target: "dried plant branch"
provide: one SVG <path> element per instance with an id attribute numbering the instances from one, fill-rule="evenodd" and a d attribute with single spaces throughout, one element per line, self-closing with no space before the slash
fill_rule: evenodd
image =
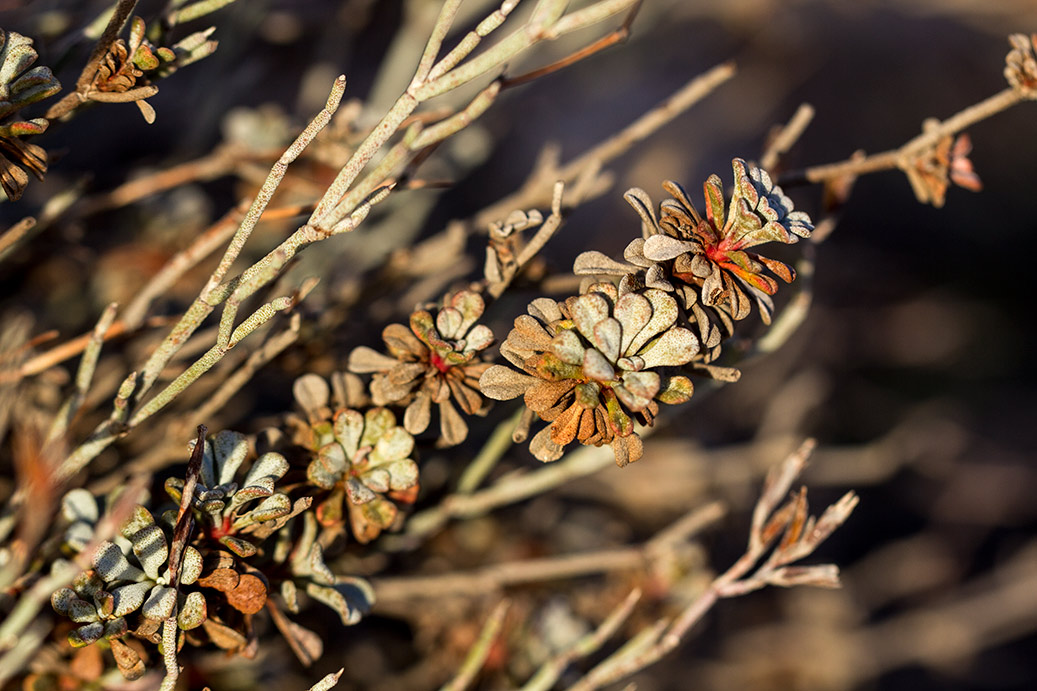
<path id="1" fill-rule="evenodd" d="M 608 447 L 581 447 L 568 454 L 564 459 L 525 474 L 507 476 L 485 489 L 469 494 L 453 494 L 446 497 L 437 505 L 411 516 L 407 524 L 400 544 L 411 545 L 437 531 L 452 518 L 469 518 L 485 514 L 497 507 L 517 502 L 548 491 L 573 479 L 598 472 L 614 463 L 614 456 Z"/>
<path id="2" fill-rule="evenodd" d="M 644 544 L 630 547 L 600 550 L 586 553 L 502 563 L 468 571 L 429 576 L 371 579 L 377 595 L 376 608 L 428 598 L 453 597 L 469 597 L 497 592 L 510 586 L 583 576 L 621 570 L 637 570 L 673 552 L 674 548 L 722 518 L 727 510 L 721 502 L 713 502 L 690 511 Z"/>
<path id="3" fill-rule="evenodd" d="M 7 258 L 29 235 L 30 231 L 35 227 L 37 222 L 35 218 L 31 217 L 26 217 L 21 220 L 10 227 L 0 235 L 0 262 Z"/>
<path id="4" fill-rule="evenodd" d="M 284 243 L 232 282 L 232 289 L 221 283 L 261 216 L 289 165 L 328 123 L 339 104 L 345 88 L 345 76 L 339 76 L 332 88 L 325 107 L 302 132 L 272 168 L 267 180 L 254 200 L 213 274 L 199 296 L 142 368 L 136 382 L 135 401 L 139 403 L 154 383 L 162 369 L 215 307 L 223 301 L 227 301 L 221 321 L 221 330 L 216 344 L 172 383 L 133 413 L 125 423 L 106 421 L 66 459 L 59 471 L 61 477 L 68 477 L 77 472 L 121 434 L 154 414 L 217 362 L 229 348 L 274 316 L 276 312 L 290 307 L 293 303 L 292 297 L 279 298 L 260 308 L 234 329 L 233 321 L 239 304 L 276 276 L 308 235 L 298 230 Z M 370 207 L 369 203 L 357 211 L 365 217 Z"/>
<path id="5" fill-rule="evenodd" d="M 464 470 L 458 482 L 457 489 L 458 494 L 469 494 L 474 492 L 504 454 L 513 445 L 512 434 L 524 410 L 520 409 L 496 427 L 490 437 L 473 460 Z"/>
<path id="6" fill-rule="evenodd" d="M 344 672 L 344 668 L 340 668 L 337 672 L 328 674 L 310 688 L 308 691 L 328 691 L 336 685 Z"/>
<path id="7" fill-rule="evenodd" d="M 841 162 L 810 167 L 800 171 L 790 172 L 779 177 L 778 184 L 789 185 L 805 182 L 818 183 L 896 168 L 907 168 L 912 158 L 935 146 L 941 139 L 956 134 L 973 125 L 1024 101 L 1032 100 L 1019 90 L 1009 87 L 982 101 L 966 108 L 945 120 L 941 121 L 896 149 L 874 154 L 863 158 L 853 157 Z"/>
<path id="8" fill-rule="evenodd" d="M 6 370 L 0 373 L 0 383 L 9 382 L 41 373 L 62 362 L 83 352 L 91 341 L 93 332 L 72 339 L 45 352 L 28 359 L 19 367 L 15 370 Z M 108 341 L 123 335 L 129 331 L 122 320 L 116 320 L 108 329 L 104 335 L 103 340 Z M 159 327 L 166 326 L 173 322 L 173 318 L 161 317 L 153 317 L 144 323 L 149 326 Z"/>
<path id="9" fill-rule="evenodd" d="M 521 691 L 550 691 L 567 668 L 578 659 L 585 658 L 597 652 L 600 648 L 618 629 L 629 617 L 642 594 L 640 589 L 634 588 L 618 606 L 614 608 L 595 630 L 579 639 L 569 647 L 543 664 L 537 672 L 526 684 L 521 687 Z"/>
<path id="10" fill-rule="evenodd" d="M 711 93 L 721 85 L 734 77 L 736 70 L 733 63 L 727 61 L 690 80 L 660 104 L 639 117 L 620 131 L 604 140 L 571 161 L 559 167 L 553 156 L 542 156 L 539 164 L 519 190 L 479 212 L 469 226 L 470 230 L 480 230 L 517 208 L 534 208 L 550 201 L 554 184 L 559 180 L 571 186 L 590 172 L 599 171 L 605 164 L 626 152 L 635 144 L 645 139 Z M 583 195 L 577 195 L 577 202 L 583 200 Z"/>
<path id="11" fill-rule="evenodd" d="M 772 137 L 760 159 L 760 166 L 766 170 L 773 170 L 777 165 L 781 155 L 787 153 L 807 128 L 814 117 L 815 109 L 809 104 L 805 103 L 800 105 L 790 120 Z"/>
<path id="12" fill-rule="evenodd" d="M 605 36 L 563 58 L 544 66 L 517 76 L 503 79 L 502 88 L 509 88 L 526 83 L 568 67 L 597 53 L 609 47 L 625 42 L 629 37 L 633 22 L 644 0 L 638 0 L 629 11 L 621 26 Z"/>
<path id="13" fill-rule="evenodd" d="M 499 633 L 510 603 L 505 599 L 497 604 L 488 618 L 478 638 L 463 662 L 456 676 L 441 687 L 441 691 L 463 691 L 473 682 L 476 676 L 483 666 Z"/>
<path id="14" fill-rule="evenodd" d="M 83 356 L 75 378 L 75 387 L 71 395 L 55 416 L 47 438 L 47 443 L 53 443 L 66 434 L 70 423 L 79 411 L 90 385 L 99 357 L 105 335 L 113 323 L 117 307 L 117 303 L 110 303 L 103 312 L 91 334 L 83 352 Z"/>
<path id="15" fill-rule="evenodd" d="M 456 10 L 452 11 L 449 4 L 445 6 L 432 32 L 433 37 L 410 85 L 357 149 L 318 203 L 306 225 L 321 229 L 332 228 L 353 211 L 353 200 L 345 196 L 365 167 L 421 103 L 467 84 L 485 73 L 498 68 L 540 41 L 549 38 L 554 38 L 570 31 L 599 22 L 630 7 L 637 0 L 600 0 L 582 10 L 563 16 L 567 2 L 556 0 L 541 1 L 526 25 L 470 60 L 464 60 L 484 37 L 500 26 L 518 2 L 507 0 L 439 62 L 429 69 L 426 78 L 420 76 L 427 67 L 429 51 L 435 49 L 448 31 Z M 492 99 L 487 91 L 482 100 Z M 359 194 L 364 195 L 367 191 L 360 188 Z"/>
<path id="16" fill-rule="evenodd" d="M 68 94 L 59 101 L 49 108 L 45 116 L 49 120 L 56 119 L 66 116 L 86 101 L 94 78 L 100 65 L 108 51 L 117 38 L 119 33 L 137 4 L 137 0 L 118 0 L 114 11 L 107 23 L 103 32 L 78 78 L 75 91 Z"/>
<path id="17" fill-rule="evenodd" d="M 779 508 L 793 482 L 802 470 L 815 444 L 808 440 L 770 472 L 754 511 L 748 549 L 727 571 L 718 577 L 673 620 L 656 629 L 634 648 L 619 651 L 592 670 L 571 688 L 581 691 L 589 691 L 620 680 L 652 664 L 677 647 L 691 629 L 719 599 L 742 595 L 767 585 L 794 586 L 838 587 L 838 569 L 833 565 L 791 567 L 787 565 L 812 553 L 836 528 L 844 523 L 859 501 L 852 491 L 830 507 L 816 520 L 807 517 L 805 489 L 797 493 Z M 764 561 L 759 563 L 780 535 L 781 541 Z"/>

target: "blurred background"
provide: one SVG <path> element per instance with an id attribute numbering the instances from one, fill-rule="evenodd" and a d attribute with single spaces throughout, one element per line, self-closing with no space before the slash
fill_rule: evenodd
<path id="1" fill-rule="evenodd" d="M 805 478 L 817 511 L 851 488 L 863 498 L 855 514 L 814 559 L 842 566 L 844 589 L 767 591 L 719 604 L 680 651 L 633 679 L 642 691 L 689 689 L 1037 689 L 1037 460 L 1033 451 L 1035 326 L 1028 292 L 1037 242 L 1037 104 L 1027 102 L 969 129 L 981 193 L 951 187 L 943 209 L 919 204 L 899 170 L 860 178 L 832 235 L 817 250 L 813 308 L 804 324 L 777 353 L 744 364 L 741 382 L 697 394 L 689 412 L 664 420 L 638 464 L 572 483 L 551 494 L 450 529 L 426 556 L 393 561 L 401 574 L 638 542 L 696 505 L 721 498 L 729 511 L 703 538 L 703 561 L 721 571 L 741 555 L 761 474 L 810 434 L 820 445 Z M 817 117 L 780 165 L 788 171 L 898 147 L 919 133 L 925 117 L 944 118 L 1006 87 L 1002 74 L 1009 33 L 1037 31 L 1037 7 L 1029 0 L 730 1 L 646 0 L 628 40 L 568 69 L 506 92 L 476 126 L 438 152 L 423 173 L 455 184 L 398 194 L 411 212 L 380 217 L 295 270 L 327 275 L 311 317 L 365 266 L 375 266 L 392 248 L 436 233 L 513 191 L 528 177 L 544 144 L 557 142 L 564 162 L 606 138 L 703 71 L 729 59 L 739 66 L 736 78 L 609 166 L 615 180 L 609 193 L 579 206 L 544 252 L 545 271 L 565 273 L 578 252 L 593 248 L 617 257 L 639 227 L 621 192 L 635 185 L 662 199 L 661 180 L 680 180 L 698 203 L 702 181 L 715 171 L 728 184 L 732 157 L 758 158 L 771 126 L 785 122 L 803 101 L 814 105 Z M 321 106 L 334 75 L 347 74 L 347 97 L 365 102 L 358 121 L 370 123 L 405 85 L 439 3 L 401 0 L 252 0 L 214 14 L 220 48 L 214 56 L 173 76 L 151 100 L 159 119 L 149 127 L 132 106 L 93 109 L 47 134 L 47 149 L 57 152 L 45 183 L 31 183 L 19 208 L 0 207 L 5 227 L 66 185 L 100 192 L 150 170 L 202 157 L 237 131 L 277 143 Z M 187 185 L 128 207 L 52 227 L 6 264 L 0 279 L 1 308 L 31 313 L 34 333 L 56 328 L 67 338 L 90 329 L 103 303 L 130 295 L 168 256 L 247 193 L 249 181 L 241 172 Z M 414 670 L 436 650 L 462 650 L 488 603 L 435 603 L 422 621 L 388 612 L 342 634 L 319 668 L 348 668 L 342 688 L 424 688 Z M 326 344 L 297 345 L 239 396 L 221 423 L 241 426 L 291 408 L 290 381 L 303 370 L 342 368 L 347 347 L 376 344 L 381 324 L 324 333 Z M 513 592 L 537 632 L 581 626 L 603 613 L 593 600 L 628 589 L 632 576 L 620 574 Z M 36 37 L 44 65 L 50 37 L 98 12 L 104 3 L 0 1 L 0 26 Z M 489 315 L 500 338 L 529 296 L 519 291 Z M 514 73 L 537 66 L 604 32 L 596 31 L 548 46 Z M 786 188 L 801 210 L 820 212 L 818 187 Z M 493 3 L 469 0 L 459 26 L 467 27 Z M 507 456 L 507 469 L 537 464 L 522 447 Z M 197 289 L 193 282 L 159 308 L 169 314 Z M 291 658 L 274 656 L 290 679 L 305 678 Z M 54 65 L 63 81 L 73 82 L 78 66 Z M 257 238 L 260 253 L 273 244 L 275 229 Z M 432 467 L 449 467 L 449 457 L 429 458 Z"/>

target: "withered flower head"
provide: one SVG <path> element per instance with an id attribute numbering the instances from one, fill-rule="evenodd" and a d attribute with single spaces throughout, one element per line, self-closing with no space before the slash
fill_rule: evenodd
<path id="1" fill-rule="evenodd" d="M 132 22 L 128 41 L 120 38 L 113 42 L 104 56 L 91 82 L 91 92 L 103 94 L 130 94 L 133 90 L 150 85 L 150 80 L 144 75 L 157 69 L 165 63 L 172 63 L 176 58 L 176 53 L 168 47 L 155 48 L 145 37 L 146 27 L 144 20 L 135 16 Z M 153 87 L 149 93 L 142 92 L 138 98 L 127 98 L 136 104 L 147 122 L 152 123 L 155 118 L 155 110 L 143 99 L 157 91 Z"/>
<path id="2" fill-rule="evenodd" d="M 478 379 L 489 366 L 479 355 L 494 341 L 490 328 L 476 323 L 484 310 L 485 304 L 480 294 L 463 290 L 447 297 L 435 317 L 427 310 L 418 310 L 411 315 L 409 329 L 401 324 L 391 324 L 383 330 L 383 338 L 391 355 L 384 355 L 367 347 L 358 347 L 349 355 L 348 368 L 356 373 L 375 373 L 371 385 L 372 398 L 376 405 L 405 404 L 404 427 L 412 434 L 419 434 L 429 427 L 432 403 L 439 404 L 441 444 L 449 446 L 461 443 L 467 437 L 468 425 L 454 406 L 453 399 L 466 415 L 485 413 L 486 405 L 478 390 Z"/>
<path id="3" fill-rule="evenodd" d="M 956 139 L 949 135 L 943 137 L 932 146 L 907 161 L 902 165 L 917 199 L 922 203 L 929 203 L 938 208 L 942 207 L 945 201 L 946 191 L 950 182 L 972 191 L 982 190 L 982 184 L 968 156 L 971 150 L 971 142 L 967 134 L 961 134 Z"/>
<path id="4" fill-rule="evenodd" d="M 629 265 L 613 261 L 597 252 L 580 254 L 573 267 L 576 273 L 586 275 L 602 274 L 627 275 L 623 282 L 630 287 L 640 283 L 648 287 L 675 292 L 698 324 L 701 338 L 706 347 L 713 348 L 733 331 L 733 321 L 743 319 L 750 314 L 750 295 L 756 300 L 763 320 L 768 324 L 773 307 L 769 296 L 776 292 L 778 283 L 764 271 L 769 271 L 789 283 L 794 277 L 793 269 L 785 264 L 753 252 L 749 248 L 769 242 L 793 243 L 802 237 L 808 237 L 813 227 L 805 212 L 794 211 L 792 202 L 762 169 L 748 164 L 743 159 L 733 159 L 734 192 L 725 211 L 723 183 L 716 174 L 705 182 L 706 215 L 701 217 L 682 186 L 669 180 L 662 185 L 674 197 L 661 203 L 657 218 L 649 195 L 636 187 L 624 196 L 642 218 L 643 237 L 630 243 L 623 254 Z M 705 315 L 698 304 L 713 308 L 714 315 Z M 719 318 L 720 331 L 715 325 L 710 317 Z"/>
<path id="5" fill-rule="evenodd" d="M 411 458 L 414 448 L 414 439 L 404 428 L 397 426 L 395 416 L 387 408 L 372 408 L 363 413 L 349 409 L 337 411 L 333 422 L 317 440 L 316 457 L 308 464 L 307 477 L 312 485 L 332 493 L 317 506 L 317 520 L 326 525 L 340 523 L 343 518 L 343 502 L 347 504 L 350 523 L 356 538 L 361 542 L 368 542 L 394 523 L 398 510 L 392 499 L 410 504 L 416 497 L 418 486 L 418 466 Z"/>
<path id="6" fill-rule="evenodd" d="M 674 325 L 679 314 L 675 299 L 659 289 L 623 293 L 611 283 L 597 283 L 585 293 L 560 303 L 542 297 L 529 305 L 528 315 L 519 316 L 500 352 L 522 372 L 498 364 L 488 369 L 479 382 L 484 394 L 500 401 L 523 395 L 526 406 L 550 425 L 535 436 L 529 448 L 542 461 L 556 460 L 574 439 L 585 445 L 611 444 L 620 466 L 639 459 L 642 441 L 634 431 L 634 419 L 651 426 L 658 408 L 656 401 L 672 404 L 685 402 L 692 394 L 692 382 L 684 376 L 666 376 L 657 370 L 686 364 L 698 353 L 699 343 L 692 331 Z"/>
<path id="7" fill-rule="evenodd" d="M 186 546 L 177 584 L 172 582 L 169 559 L 173 525 L 162 518 L 158 523 L 145 507 L 137 505 L 114 541 L 102 541 L 91 557 L 93 568 L 78 575 L 70 587 L 61 588 L 52 595 L 51 602 L 54 610 L 80 625 L 67 636 L 72 647 L 86 646 L 103 638 L 108 641 L 120 670 L 127 679 L 137 679 L 145 673 L 143 661 L 137 651 L 121 641 L 128 633 L 147 640 L 156 632 L 163 621 L 176 613 L 179 629 L 189 631 L 203 625 L 209 615 L 205 599 L 200 591 L 183 587 L 194 585 L 202 572 L 203 558 L 195 546 Z M 80 552 L 102 514 L 97 502 L 86 489 L 74 489 L 62 499 L 62 512 L 69 524 L 65 537 L 66 548 Z"/>
<path id="8" fill-rule="evenodd" d="M 257 553 L 257 544 L 285 524 L 289 518 L 306 508 L 309 503 L 292 502 L 286 493 L 275 491 L 276 483 L 288 472 L 289 465 L 284 456 L 275 452 L 265 453 L 252 462 L 243 478 L 238 477 L 239 470 L 251 451 L 246 437 L 238 432 L 221 431 L 206 441 L 199 480 L 193 496 L 193 507 L 200 524 L 208 537 L 239 557 L 249 557 Z M 183 479 L 172 477 L 165 482 L 166 493 L 179 504 L 184 485 Z"/>
<path id="9" fill-rule="evenodd" d="M 15 115 L 19 109 L 49 97 L 59 91 L 61 86 L 48 67 L 42 66 L 28 69 L 38 56 L 32 45 L 32 40 L 15 32 L 5 32 L 0 28 L 0 120 L 8 119 L 0 125 L 0 184 L 9 199 L 18 200 L 29 181 L 27 171 L 42 179 L 47 169 L 47 155 L 43 148 L 21 141 L 20 137 L 43 133 L 49 122 L 44 118 L 20 119 Z"/>
<path id="10" fill-rule="evenodd" d="M 1008 37 L 1012 48 L 1006 57 L 1006 64 L 1004 75 L 1011 86 L 1029 98 L 1037 98 L 1037 35 L 1014 34 Z"/>

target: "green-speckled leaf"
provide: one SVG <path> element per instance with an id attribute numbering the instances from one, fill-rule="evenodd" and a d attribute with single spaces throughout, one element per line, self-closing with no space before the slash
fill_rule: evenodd
<path id="1" fill-rule="evenodd" d="M 73 621 L 77 623 L 85 623 L 99 620 L 96 604 L 81 599 L 77 599 L 69 603 L 68 617 Z"/>
<path id="2" fill-rule="evenodd" d="M 417 484 L 419 476 L 418 467 L 416 463 L 410 459 L 401 459 L 390 463 L 385 466 L 390 476 L 390 488 L 397 491 L 409 489 Z"/>
<path id="3" fill-rule="evenodd" d="M 464 290 L 456 293 L 450 300 L 450 305 L 461 313 L 463 317 L 462 323 L 458 327 L 457 334 L 460 336 L 467 332 L 483 314 L 485 307 L 485 303 L 482 297 L 478 293 L 471 291 Z"/>
<path id="4" fill-rule="evenodd" d="M 378 496 L 372 490 L 355 478 L 349 478 L 345 484 L 346 492 L 350 503 L 356 505 L 361 505 L 366 504 L 374 500 Z"/>
<path id="5" fill-rule="evenodd" d="M 322 447 L 318 452 L 317 457 L 312 460 L 307 468 L 307 477 L 310 483 L 322 489 L 330 489 L 341 479 L 347 468 L 347 458 L 341 444 L 333 442 Z"/>
<path id="6" fill-rule="evenodd" d="M 116 617 L 122 617 L 138 609 L 143 603 L 146 595 L 154 584 L 148 581 L 145 581 L 116 588 L 111 591 L 113 602 L 113 610 L 112 615 Z"/>
<path id="7" fill-rule="evenodd" d="M 184 484 L 183 479 L 171 477 L 164 482 L 164 489 L 173 502 L 179 505 L 182 495 Z"/>
<path id="8" fill-rule="evenodd" d="M 123 616 L 104 622 L 105 629 L 104 634 L 104 638 L 109 640 L 123 637 L 129 632 L 129 626 L 127 621 Z"/>
<path id="9" fill-rule="evenodd" d="M 314 543 L 310 549 L 309 558 L 309 567 L 310 575 L 314 582 L 321 585 L 332 585 L 336 578 L 324 560 L 322 546 L 318 543 Z"/>
<path id="10" fill-rule="evenodd" d="M 613 318 L 609 318 L 603 320 L 594 326 L 593 333 L 594 338 L 592 342 L 595 347 L 609 362 L 613 363 L 619 358 L 622 332 L 622 327 L 617 319 Z"/>
<path id="11" fill-rule="evenodd" d="M 374 601 L 373 590 L 367 582 L 360 579 L 350 579 L 350 581 L 337 584 L 333 586 L 324 586 L 309 582 L 306 587 L 307 594 L 326 605 L 338 613 L 343 624 L 348 626 L 358 623 L 369 610 Z"/>
<path id="12" fill-rule="evenodd" d="M 252 543 L 233 536 L 223 536 L 218 541 L 226 547 L 237 556 L 244 558 L 252 556 L 257 552 L 257 548 Z"/>
<path id="13" fill-rule="evenodd" d="M 69 616 L 72 603 L 79 599 L 75 591 L 68 587 L 63 587 L 53 593 L 51 597 L 51 604 L 53 609 L 58 613 L 64 616 Z"/>
<path id="14" fill-rule="evenodd" d="M 146 618 L 153 620 L 163 620 L 169 618 L 172 614 L 176 601 L 176 593 L 173 588 L 160 585 L 155 585 L 143 606 L 142 613 Z"/>
<path id="15" fill-rule="evenodd" d="M 277 493 L 266 498 L 249 511 L 236 519 L 233 524 L 234 529 L 239 529 L 255 523 L 260 523 L 278 518 L 288 514 L 292 511 L 292 503 L 287 495 Z"/>
<path id="16" fill-rule="evenodd" d="M 281 594 L 286 607 L 291 613 L 295 614 L 299 613 L 298 590 L 293 580 L 287 579 L 281 582 Z"/>
<path id="17" fill-rule="evenodd" d="M 157 579 L 161 570 L 167 566 L 168 556 L 168 548 L 165 536 L 160 528 L 152 522 L 131 535 L 132 549 L 147 576 L 153 580 Z"/>
<path id="18" fill-rule="evenodd" d="M 568 329 L 563 329 L 556 334 L 550 343 L 551 352 L 557 356 L 561 361 L 567 364 L 581 366 L 583 361 L 585 346 L 575 331 Z"/>
<path id="19" fill-rule="evenodd" d="M 228 484 L 233 481 L 238 469 L 249 454 L 249 445 L 245 435 L 235 431 L 223 430 L 216 434 L 212 440 L 212 448 L 215 455 L 215 467 L 218 474 L 215 483 L 205 483 L 207 487 Z"/>
<path id="20" fill-rule="evenodd" d="M 449 307 L 439 310 L 435 320 L 435 327 L 438 332 L 443 338 L 456 340 L 461 336 L 460 327 L 463 320 L 463 316 L 459 310 Z"/>
<path id="21" fill-rule="evenodd" d="M 88 570 L 77 575 L 73 580 L 72 587 L 81 599 L 91 599 L 96 592 L 104 589 L 104 583 L 94 570 Z"/>
<path id="22" fill-rule="evenodd" d="M 77 648 L 83 647 L 92 643 L 100 639 L 104 633 L 104 625 L 98 622 L 96 622 L 77 628 L 68 634 L 68 641 L 72 647 Z"/>
<path id="23" fill-rule="evenodd" d="M 122 551 L 117 545 L 109 541 L 105 541 L 100 545 L 95 553 L 93 561 L 96 572 L 105 583 L 113 583 L 121 581 L 136 581 L 143 580 L 146 576 L 144 572 L 131 565 Z"/>
<path id="24" fill-rule="evenodd" d="M 723 183 L 719 176 L 712 174 L 704 184 L 704 194 L 706 202 L 706 217 L 712 227 L 719 229 L 724 227 L 725 216 L 724 207 L 724 194 Z"/>
<path id="25" fill-rule="evenodd" d="M 81 521 L 93 525 L 99 520 L 99 511 L 97 501 L 91 493 L 85 489 L 77 488 L 66 493 L 61 502 L 62 514 L 65 519 L 70 522 Z"/>
<path id="26" fill-rule="evenodd" d="M 259 498 L 267 497 L 273 494 L 275 484 L 287 471 L 289 466 L 287 461 L 281 454 L 274 452 L 268 452 L 256 459 L 249 471 L 240 490 L 235 494 L 230 503 L 232 509 L 236 508 L 249 501 Z"/>
<path id="27" fill-rule="evenodd" d="M 655 397 L 662 402 L 670 405 L 683 403 L 690 399 L 693 393 L 694 388 L 691 380 L 683 376 L 675 376 L 670 378 L 663 383 L 663 390 Z"/>
<path id="28" fill-rule="evenodd" d="M 629 353 L 630 346 L 636 336 L 649 322 L 653 312 L 651 304 L 644 296 L 637 293 L 627 293 L 620 297 L 613 310 L 614 317 L 622 326 L 622 335 L 619 350 L 619 355 L 625 355 Z"/>
<path id="29" fill-rule="evenodd" d="M 580 296 L 571 301 L 571 310 L 573 323 L 579 331 L 582 336 L 590 342 L 594 341 L 594 328 L 596 324 L 609 317 L 609 310 L 610 306 L 607 298 L 597 293 L 588 293 Z"/>
<path id="30" fill-rule="evenodd" d="M 74 522 L 66 530 L 63 536 L 65 543 L 76 552 L 81 552 L 92 541 L 94 534 L 94 530 L 91 524 L 84 522 Z"/>
<path id="31" fill-rule="evenodd" d="M 489 347 L 494 342 L 494 336 L 492 330 L 488 327 L 479 323 L 471 329 L 466 335 L 465 339 L 464 353 L 470 353 L 480 351 Z"/>
<path id="32" fill-rule="evenodd" d="M 627 354 L 639 354 L 642 347 L 652 339 L 672 326 L 678 317 L 679 313 L 676 301 L 666 292 L 656 289 L 649 289 L 644 292 L 644 296 L 652 306 L 652 316 L 642 330 L 635 336 L 628 349 Z"/>
<path id="33" fill-rule="evenodd" d="M 195 547 L 188 545 L 185 549 L 179 577 L 179 583 L 187 585 L 194 583 L 200 575 L 203 567 L 203 560 L 201 554 Z"/>
<path id="34" fill-rule="evenodd" d="M 123 536 L 132 542 L 134 534 L 150 525 L 154 525 L 155 523 L 153 516 L 144 506 L 137 504 L 134 508 L 130 516 L 124 523 L 120 531 Z"/>
<path id="35" fill-rule="evenodd" d="M 594 348 L 590 348 L 584 351 L 583 368 L 583 373 L 588 379 L 600 382 L 611 382 L 615 377 L 615 371 L 613 366 L 606 357 Z"/>
<path id="36" fill-rule="evenodd" d="M 204 622 L 207 616 L 207 608 L 205 599 L 202 593 L 197 590 L 188 594 L 181 605 L 177 617 L 177 623 L 180 629 L 189 630 L 196 628 Z"/>

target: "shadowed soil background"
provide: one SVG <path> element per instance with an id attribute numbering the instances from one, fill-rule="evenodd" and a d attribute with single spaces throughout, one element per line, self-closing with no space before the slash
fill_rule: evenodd
<path id="1" fill-rule="evenodd" d="M 969 129 L 981 193 L 951 187 L 942 209 L 919 204 L 899 170 L 859 178 L 831 237 L 818 247 L 810 315 L 779 352 L 744 364 L 740 382 L 696 393 L 690 404 L 662 417 L 639 463 L 574 481 L 540 497 L 448 528 L 419 553 L 382 554 L 375 543 L 352 553 L 357 573 L 417 576 L 642 542 L 690 508 L 720 498 L 728 510 L 689 556 L 720 572 L 741 555 L 762 474 L 808 435 L 820 444 L 803 479 L 818 510 L 853 488 L 862 498 L 854 516 L 811 559 L 841 566 L 843 589 L 772 589 L 719 603 L 678 651 L 632 679 L 641 691 L 692 689 L 1037 689 L 1037 465 L 1032 262 L 1037 248 L 1037 103 L 1023 103 Z M 389 213 L 301 258 L 293 276 L 322 275 L 322 286 L 302 305 L 303 337 L 259 374 L 207 425 L 255 432 L 292 407 L 291 382 L 303 372 L 340 370 L 351 347 L 379 344 L 382 325 L 399 317 L 397 299 L 363 288 L 366 310 L 329 333 L 319 327 L 338 294 L 356 296 L 361 273 L 396 248 L 441 231 L 451 219 L 467 217 L 521 186 L 546 143 L 556 143 L 565 162 L 615 132 L 696 75 L 728 59 L 739 66 L 736 78 L 608 166 L 615 178 L 609 193 L 580 205 L 545 249 L 539 271 L 566 274 L 576 254 L 592 248 L 617 257 L 640 225 L 621 192 L 636 185 L 660 201 L 662 180 L 679 180 L 699 204 L 702 182 L 714 171 L 728 184 L 732 157 L 758 159 L 769 130 L 809 102 L 817 116 L 780 165 L 787 171 L 898 147 L 919 133 L 925 117 L 944 118 L 1002 89 L 1008 33 L 1037 31 L 1037 8 L 1025 1 L 910 0 L 882 2 L 646 0 L 628 40 L 565 70 L 505 92 L 478 123 L 435 154 L 420 177 L 453 184 L 399 192 Z M 131 104 L 92 109 L 46 134 L 52 162 L 45 182 L 32 181 L 21 202 L 0 206 L 6 228 L 66 186 L 102 193 L 134 176 L 207 155 L 236 125 L 255 138 L 281 127 L 292 134 L 322 106 L 334 75 L 347 74 L 346 97 L 367 101 L 369 125 L 408 81 L 424 38 L 396 34 L 407 12 L 429 12 L 420 1 L 268 1 L 236 3 L 214 16 L 218 53 L 173 75 L 150 102 L 159 116 L 149 127 Z M 271 161 L 262 162 L 46 230 L 0 267 L 0 312 L 30 314 L 33 335 L 57 328 L 63 340 L 90 330 L 107 301 L 125 302 L 188 239 L 256 189 Z M 279 640 L 252 663 L 212 654 L 213 688 L 301 688 L 344 665 L 341 689 L 435 688 L 453 673 L 500 593 L 426 600 L 381 611 L 347 630 L 316 612 L 302 622 L 326 636 L 324 657 L 306 671 Z M 480 688 L 495 688 L 536 668 L 537 647 L 587 628 L 645 576 L 622 572 L 510 588 L 512 635 L 534 650 L 495 649 Z M 48 27 L 94 15 L 105 3 L 0 2 L 0 27 L 34 37 L 46 65 Z M 533 294 L 527 281 L 495 305 L 487 321 L 500 341 Z M 423 492 L 440 498 L 456 452 L 467 462 L 477 445 L 423 459 Z M 151 313 L 179 315 L 205 278 L 198 271 L 167 294 Z M 798 209 L 820 212 L 818 186 L 786 186 Z M 131 438 L 100 467 L 148 450 L 147 432 Z M 628 634 L 666 612 L 666 601 L 650 601 L 629 624 Z M 312 201 L 329 181 L 317 170 L 291 193 Z M 258 258 L 285 233 L 283 227 L 262 227 L 251 250 Z M 499 471 L 539 466 L 523 446 L 515 446 Z M 0 452 L 2 496 L 11 492 L 10 441 Z M 572 51 L 571 44 L 551 45 L 520 72 Z M 72 360 L 42 375 L 64 387 L 76 364 Z M 79 66 L 52 65 L 63 82 L 73 83 Z M 472 240 L 468 271 L 479 273 L 482 248 Z M 474 1 L 460 27 L 493 5 Z"/>

